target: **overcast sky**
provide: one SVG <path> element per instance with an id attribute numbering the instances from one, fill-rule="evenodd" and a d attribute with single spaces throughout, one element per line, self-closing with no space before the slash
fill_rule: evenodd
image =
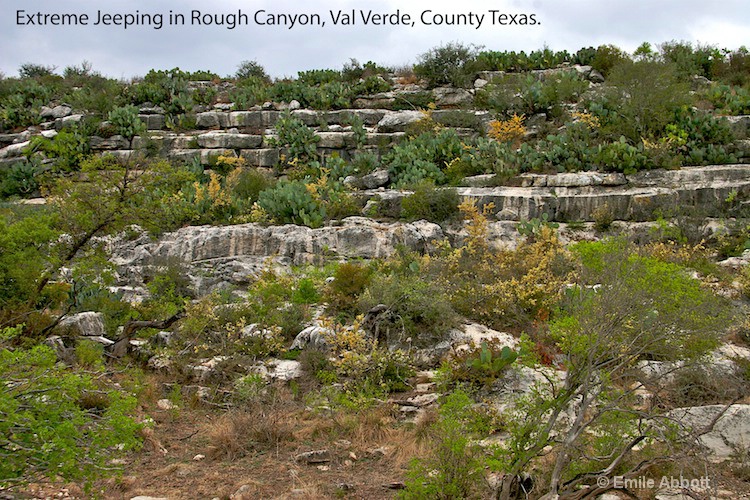
<path id="1" fill-rule="evenodd" d="M 671 40 L 683 40 L 733 49 L 750 44 L 750 0 L 709 1 L 705 0 L 450 0 L 413 0 L 409 2 L 362 0 L 311 0 L 304 2 L 284 0 L 118 0 L 101 1 L 68 0 L 0 0 L 0 70 L 7 76 L 16 76 L 19 65 L 30 62 L 62 68 L 89 60 L 95 70 L 112 77 L 127 78 L 145 74 L 150 68 L 163 69 L 178 67 L 185 70 L 207 69 L 223 75 L 233 74 L 241 60 L 258 60 L 272 76 L 294 76 L 298 70 L 321 68 L 339 68 L 352 57 L 362 62 L 370 60 L 386 65 L 401 65 L 415 62 L 418 55 L 433 47 L 452 41 L 480 45 L 493 50 L 534 50 L 546 45 L 552 49 L 574 51 L 582 47 L 610 43 L 632 52 L 643 40 L 656 44 Z M 163 26 L 94 26 L 100 9 L 104 14 L 163 14 Z M 249 16 L 250 23 L 230 30 L 225 26 L 191 26 L 191 14 L 194 9 L 204 14 L 235 14 L 241 11 Z M 256 25 L 255 12 L 266 11 L 258 19 L 265 23 L 269 14 L 318 14 L 326 26 Z M 375 12 L 409 14 L 415 26 L 364 26 L 360 15 L 371 10 Z M 88 25 L 71 26 L 31 25 L 27 15 L 39 22 L 36 13 L 89 15 Z M 423 25 L 421 13 L 426 10 L 433 11 L 424 20 L 434 22 L 433 15 L 472 14 L 473 25 L 453 26 Z M 518 16 L 535 14 L 536 26 L 511 26 L 493 25 L 490 10 Z M 334 26 L 329 11 L 354 10 L 358 17 L 356 26 Z M 185 16 L 186 25 L 168 25 L 169 11 Z M 477 27 L 477 17 L 485 15 L 481 26 Z M 19 26 L 19 10 L 25 11 Z"/>

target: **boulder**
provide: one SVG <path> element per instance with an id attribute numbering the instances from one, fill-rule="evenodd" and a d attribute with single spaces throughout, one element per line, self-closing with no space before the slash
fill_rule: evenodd
<path id="1" fill-rule="evenodd" d="M 55 129 L 59 130 L 64 127 L 73 125 L 79 123 L 84 118 L 84 114 L 72 114 L 74 115 L 69 115 L 55 120 L 55 124 L 54 125 Z"/>
<path id="2" fill-rule="evenodd" d="M 83 312 L 64 317 L 59 323 L 56 329 L 62 333 L 70 336 L 105 337 L 104 315 L 99 312 Z"/>
<path id="3" fill-rule="evenodd" d="M 263 137 L 259 135 L 254 135 L 235 133 L 209 132 L 196 137 L 197 142 L 200 147 L 210 149 L 252 149 L 260 147 L 263 141 Z"/>
<path id="4" fill-rule="evenodd" d="M 271 379 L 283 381 L 287 381 L 301 377 L 303 373 L 300 362 L 293 360 L 272 360 L 267 363 L 272 369 L 268 373 L 268 375 Z"/>
<path id="5" fill-rule="evenodd" d="M 116 135 L 108 138 L 104 138 L 96 136 L 90 137 L 89 141 L 91 149 L 95 151 L 127 150 L 130 146 L 130 142 L 121 135 Z"/>
<path id="6" fill-rule="evenodd" d="M 482 78 L 477 78 L 474 82 L 474 88 L 476 89 L 480 89 L 485 87 L 489 82 L 486 80 Z"/>
<path id="7" fill-rule="evenodd" d="M 417 111 L 407 110 L 409 111 L 400 111 L 388 113 L 378 122 L 377 127 L 378 132 L 404 132 L 407 126 L 424 118 L 424 113 Z"/>
<path id="8" fill-rule="evenodd" d="M 321 350 L 327 350 L 328 346 L 325 338 L 326 334 L 332 334 L 331 330 L 318 326 L 310 326 L 301 331 L 295 338 L 290 348 L 290 350 L 311 348 Z"/>
<path id="9" fill-rule="evenodd" d="M 244 149 L 240 151 L 240 157 L 245 158 L 250 166 L 261 167 L 274 167 L 279 161 L 279 150 L 275 148 L 269 148 L 267 149 Z"/>
<path id="10" fill-rule="evenodd" d="M 149 131 L 163 130 L 166 126 L 166 119 L 165 115 L 161 114 L 139 114 L 139 118 L 144 124 Z"/>
<path id="11" fill-rule="evenodd" d="M 740 450 L 746 450 L 750 439 L 750 405 L 742 404 L 735 404 L 728 407 L 724 414 L 720 416 L 711 430 L 701 435 L 698 439 L 699 443 L 710 453 L 711 458 L 719 461 L 730 458 Z M 695 431 L 703 431 L 725 409 L 725 405 L 712 405 L 696 407 L 680 408 L 670 411 L 668 415 L 678 422 L 691 428 Z"/>
<path id="12" fill-rule="evenodd" d="M 196 114 L 196 127 L 200 129 L 227 128 L 229 121 L 229 114 L 222 112 L 210 111 L 208 112 L 200 113 Z"/>
<path id="13" fill-rule="evenodd" d="M 61 119 L 68 116 L 72 114 L 72 107 L 65 105 L 59 105 L 52 108 L 45 106 L 41 107 L 40 116 L 43 119 L 53 119 L 51 120 Z"/>
<path id="14" fill-rule="evenodd" d="M 17 158 L 22 157 L 24 149 L 29 145 L 29 141 L 26 141 L 18 143 L 12 144 L 0 150 L 0 159 L 11 158 Z"/>
<path id="15" fill-rule="evenodd" d="M 121 266 L 145 265 L 155 258 L 177 257 L 185 263 L 213 260 L 212 265 L 218 265 L 218 259 L 236 260 L 240 257 L 257 257 L 276 256 L 289 259 L 295 264 L 312 263 L 319 261 L 323 255 L 337 255 L 348 258 L 385 258 L 393 254 L 399 245 L 418 251 L 432 251 L 438 242 L 445 238 L 439 225 L 425 221 L 418 221 L 411 223 L 381 223 L 361 217 L 350 217 L 343 220 L 340 226 L 329 226 L 313 229 L 307 227 L 292 225 L 266 227 L 252 223 L 227 226 L 191 226 L 163 235 L 161 239 L 155 242 L 130 241 L 122 240 L 113 243 L 113 261 Z"/>
<path id="16" fill-rule="evenodd" d="M 389 174 L 387 169 L 378 169 L 366 175 L 362 176 L 361 181 L 362 186 L 366 189 L 374 189 L 385 186 L 390 182 Z"/>
<path id="17" fill-rule="evenodd" d="M 481 345 L 482 342 L 493 341 L 498 341 L 502 344 L 512 348 L 517 347 L 518 341 L 512 334 L 497 331 L 477 323 L 469 323 L 463 325 L 459 328 L 454 330 L 450 333 L 451 340 L 455 343 Z"/>
<path id="18" fill-rule="evenodd" d="M 338 149 L 342 149 L 348 147 L 355 147 L 355 140 L 354 133 L 350 132 L 328 132 L 318 132 L 317 135 L 320 139 L 317 145 L 319 148 Z"/>
<path id="19" fill-rule="evenodd" d="M 605 80 L 602 74 L 598 71 L 594 69 L 592 69 L 589 73 L 587 77 L 588 80 L 593 83 L 603 83 Z"/>
<path id="20" fill-rule="evenodd" d="M 435 97 L 435 105 L 442 107 L 461 107 L 471 105 L 473 102 L 473 95 L 468 91 L 462 88 L 446 87 L 439 87 L 432 90 L 433 94 Z"/>

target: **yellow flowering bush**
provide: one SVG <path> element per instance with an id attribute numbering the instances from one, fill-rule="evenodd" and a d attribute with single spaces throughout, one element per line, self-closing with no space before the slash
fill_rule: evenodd
<path id="1" fill-rule="evenodd" d="M 515 251 L 491 249 L 487 242 L 488 226 L 485 214 L 492 210 L 492 206 L 485 206 L 482 214 L 473 202 L 465 201 L 459 207 L 467 221 L 466 228 L 467 234 L 463 246 L 448 253 L 440 259 L 433 259 L 430 265 L 439 267 L 440 278 L 455 309 L 465 316 L 500 327 L 523 324 L 536 320 L 546 320 L 559 298 L 564 285 L 571 281 L 572 263 L 571 258 L 551 228 L 543 226 L 535 239 L 521 242 Z"/>
<path id="2" fill-rule="evenodd" d="M 518 115 L 514 113 L 510 119 L 506 120 L 494 120 L 490 122 L 488 134 L 490 137 L 500 142 L 505 142 L 517 145 L 521 142 L 527 130 L 524 124 L 524 115 Z"/>
<path id="3" fill-rule="evenodd" d="M 327 332 L 325 337 L 331 351 L 331 363 L 337 375 L 346 379 L 346 386 L 348 391 L 353 392 L 364 390 L 379 390 L 387 393 L 397 390 L 407 390 L 406 379 L 413 374 L 407 353 L 399 349 L 392 350 L 379 346 L 377 340 L 368 335 L 362 328 L 360 315 L 351 325 L 341 325 L 330 319 L 323 319 L 322 324 Z"/>

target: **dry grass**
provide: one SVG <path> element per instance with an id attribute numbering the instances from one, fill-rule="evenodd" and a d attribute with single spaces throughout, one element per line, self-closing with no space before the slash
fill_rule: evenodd
<path id="1" fill-rule="evenodd" d="M 234 460 L 244 456 L 252 449 L 278 449 L 282 444 L 294 441 L 295 437 L 294 431 L 297 421 L 294 414 L 277 407 L 263 408 L 258 405 L 251 409 L 230 411 L 224 414 L 214 423 L 210 424 L 207 434 L 209 441 L 209 456 L 214 459 Z"/>
<path id="2" fill-rule="evenodd" d="M 397 78 L 397 82 L 402 85 L 415 84 L 419 82 L 419 79 L 414 72 L 412 65 L 405 65 L 395 68 L 394 69 L 394 73 Z"/>

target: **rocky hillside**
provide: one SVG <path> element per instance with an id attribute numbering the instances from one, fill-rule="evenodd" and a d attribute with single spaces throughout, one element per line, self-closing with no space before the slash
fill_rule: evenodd
<path id="1" fill-rule="evenodd" d="M 234 77 L 221 78 L 208 72 L 152 71 L 142 80 L 115 83 L 83 66 L 66 68 L 62 77 L 34 64 L 22 67 L 22 78 L 0 79 L 0 371 L 7 387 L 0 395 L 0 492 L 9 497 L 192 498 L 341 497 L 364 498 L 615 498 L 740 497 L 747 494 L 750 339 L 747 302 L 750 294 L 748 55 L 741 50 L 725 53 L 672 42 L 633 57 L 609 45 L 568 54 L 545 50 L 524 54 L 484 51 L 451 44 L 423 54 L 415 67 L 397 70 L 353 61 L 342 69 L 301 72 L 296 79 L 272 81 L 257 63 L 245 62 Z"/>

